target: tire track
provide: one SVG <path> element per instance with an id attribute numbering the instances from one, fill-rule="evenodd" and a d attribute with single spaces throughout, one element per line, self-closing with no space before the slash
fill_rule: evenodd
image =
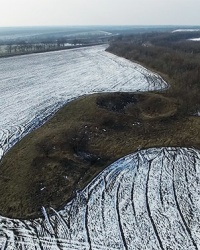
<path id="1" fill-rule="evenodd" d="M 152 217 L 150 208 L 149 203 L 149 199 L 148 195 L 149 189 L 149 178 L 151 167 L 151 166 L 153 159 L 149 161 L 149 167 L 147 176 L 146 191 L 146 203 L 148 215 L 150 219 L 155 235 L 158 241 L 159 245 L 162 250 L 164 250 L 164 248 L 158 232 L 157 229 L 157 228 Z"/>
<path id="2" fill-rule="evenodd" d="M 195 249 L 198 250 L 197 244 L 196 243 L 193 237 L 190 229 L 187 224 L 180 208 L 177 197 L 175 186 L 175 175 L 174 164 L 172 164 L 173 178 L 173 189 L 175 201 L 178 212 L 181 218 L 183 223 L 190 238 L 192 242 Z"/>
<path id="3" fill-rule="evenodd" d="M 123 245 L 125 250 L 128 250 L 128 245 L 127 247 L 126 239 L 124 235 L 123 228 L 121 222 L 119 207 L 119 195 L 120 183 L 119 183 L 117 188 L 116 195 L 116 209 L 118 222 L 120 234 L 122 239 Z"/>
<path id="4" fill-rule="evenodd" d="M 88 225 L 88 216 L 89 212 L 88 203 L 86 204 L 85 217 L 84 215 L 85 221 L 84 219 L 85 223 L 84 221 L 86 231 L 87 239 L 87 241 L 89 245 L 89 250 L 92 250 L 91 240 L 90 235 L 90 231 Z M 89 192 L 88 196 L 88 200 L 89 200 L 90 194 Z"/>

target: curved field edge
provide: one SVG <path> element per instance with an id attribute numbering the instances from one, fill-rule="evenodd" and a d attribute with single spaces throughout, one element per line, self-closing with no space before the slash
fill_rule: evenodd
<path id="1" fill-rule="evenodd" d="M 155 74 L 139 65 L 106 52 L 105 51 L 106 46 L 95 46 L 88 48 L 84 48 L 41 54 L 29 55 L 11 58 L 6 58 L 0 60 L 1 87 L 0 98 L 1 109 L 0 126 L 0 157 L 6 152 L 18 141 L 24 136 L 34 129 L 40 126 L 61 107 L 68 102 L 82 95 L 101 92 L 110 92 L 123 91 L 127 92 L 134 91 L 146 91 L 162 89 L 166 88 L 167 84 L 160 76 Z M 10 70 L 12 65 L 12 71 Z"/>
<path id="2" fill-rule="evenodd" d="M 44 219 L 26 220 L 8 219 L 10 218 L 0 217 L 0 222 L 2 227 L 0 238 L 0 246 L 2 250 L 9 248 L 14 249 L 28 248 L 29 249 L 78 249 L 92 250 L 125 249 L 159 249 L 180 248 L 184 250 L 189 249 L 195 250 L 199 249 L 200 244 L 199 229 L 199 218 L 200 214 L 199 201 L 200 156 L 199 149 L 172 147 L 162 148 L 152 148 L 136 152 L 119 159 L 104 170 L 88 185 L 81 192 L 77 192 L 76 197 L 59 212 L 52 208 L 52 215 L 49 215 L 43 207 Z"/>
<path id="3" fill-rule="evenodd" d="M 179 104 L 172 98 L 165 97 L 164 93 L 106 93 L 84 96 L 68 104 L 55 114 L 54 117 L 41 127 L 28 135 L 18 143 L 4 156 L 0 165 L 0 214 L 15 218 L 29 218 L 36 217 L 41 215 L 41 206 L 44 206 L 49 212 L 49 207 L 59 209 L 75 196 L 77 191 L 81 190 L 97 175 L 108 165 L 125 155 L 142 148 L 169 146 L 184 146 L 186 147 L 193 146 L 200 149 L 199 127 L 200 121 L 197 117 L 184 117 L 179 114 Z"/>
<path id="4" fill-rule="evenodd" d="M 105 52 L 105 46 L 93 46 L 95 47 L 77 49 L 69 51 L 56 52 L 43 54 L 20 56 L 20 57 L 0 59 L 0 72 L 3 79 L 1 83 L 2 90 L 0 94 L 1 111 L 0 128 L 0 153 L 3 154 L 8 151 L 11 147 L 23 137 L 34 129 L 40 126 L 57 110 L 65 103 L 81 95 L 98 92 L 135 91 L 146 91 L 162 89 L 166 88 L 167 84 L 159 75 L 153 73 L 141 66 L 133 63 L 127 60 Z M 15 207 L 18 212 L 18 216 L 23 216 L 24 209 L 26 210 L 25 214 L 33 217 L 33 213 L 37 213 L 38 205 L 27 212 L 26 205 L 23 207 L 22 202 L 23 192 L 19 192 L 18 200 L 12 204 L 7 202 L 15 196 L 15 192 L 11 192 L 9 197 L 4 204 L 9 209 L 7 210 L 11 215 Z M 9 189 L 23 191 L 29 179 L 25 177 L 30 176 L 30 172 L 20 170 L 19 172 L 16 170 L 18 182 L 14 184 L 10 183 Z M 43 184 L 44 181 L 40 175 L 37 184 L 36 200 L 43 199 L 46 194 L 47 189 Z M 8 171 L 0 173 L 4 184 L 8 183 L 12 178 Z M 79 154 L 79 158 L 87 158 L 87 161 L 92 162 L 99 158 L 84 153 Z M 58 163 L 74 168 L 73 161 L 66 161 Z M 51 176 L 56 182 L 52 181 L 51 186 L 58 183 L 57 174 Z M 61 199 L 57 191 L 50 194 L 57 199 Z M 33 165 L 39 163 L 41 159 L 33 161 Z M 48 155 L 48 149 L 44 148 L 45 155 Z M 48 198 L 48 204 L 51 203 L 52 197 Z M 65 181 L 69 177 L 64 174 Z M 33 204 L 29 203 L 28 205 L 29 209 Z M 12 71 L 10 71 L 10 64 L 12 64 Z M 41 196 L 41 190 L 45 194 Z M 49 166 L 48 161 L 44 162 Z M 42 173 L 45 173 L 46 167 Z M 56 172 L 56 168 L 52 173 Z M 74 150 L 77 150 L 75 145 Z M 35 170 L 38 168 L 31 168 Z"/>
<path id="5" fill-rule="evenodd" d="M 200 58 L 199 49 L 200 48 L 199 43 L 194 43 L 186 39 L 182 36 L 178 34 L 165 33 L 153 33 L 155 34 L 150 34 L 131 36 L 124 36 L 122 41 L 117 40 L 113 41 L 107 49 L 109 52 L 127 59 L 134 62 L 138 63 L 151 70 L 157 72 L 170 83 L 170 87 L 166 93 L 170 97 L 176 98 L 181 104 L 181 111 L 183 114 L 198 115 L 200 108 L 199 83 L 200 75 L 199 71 L 200 67 L 199 58 Z M 186 32 L 185 35 L 192 35 Z"/>

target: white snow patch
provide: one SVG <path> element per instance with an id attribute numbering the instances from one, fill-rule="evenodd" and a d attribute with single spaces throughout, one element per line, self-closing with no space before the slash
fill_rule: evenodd
<path id="1" fill-rule="evenodd" d="M 21 138 L 35 128 L 42 125 L 46 120 L 62 106 L 71 100 L 85 94 L 89 94 L 99 92 L 109 92 L 124 91 L 128 92 L 140 90 L 145 91 L 167 88 L 167 83 L 158 75 L 137 64 L 116 56 L 105 51 L 106 46 L 95 46 L 85 48 L 22 56 L 18 56 L 10 58 L 0 58 L 0 74 L 1 78 L 0 83 L 0 105 L 1 109 L 0 124 L 0 148 L 6 151 L 12 146 Z"/>
<path id="2" fill-rule="evenodd" d="M 194 41 L 200 41 L 200 38 L 192 38 L 190 39 L 187 40 Z"/>
<path id="3" fill-rule="evenodd" d="M 173 31 L 172 32 L 172 33 L 181 32 L 196 32 L 200 31 L 200 29 L 178 29 Z"/>
<path id="4" fill-rule="evenodd" d="M 76 249 L 80 250 L 84 249 L 101 250 L 116 249 L 114 250 L 129 249 L 156 250 L 165 249 L 198 249 L 200 246 L 200 230 L 199 226 L 200 220 L 200 201 L 199 197 L 200 189 L 199 181 L 200 177 L 200 152 L 194 149 L 176 148 L 154 148 L 143 150 L 124 157 L 112 164 L 95 178 L 83 191 L 77 192 L 77 196 L 60 211 L 58 212 L 52 209 L 53 215 L 48 215 L 44 207 L 42 210 L 45 218 L 30 220 L 16 220 L 3 217 L 0 217 L 0 249 L 16 249 Z"/>

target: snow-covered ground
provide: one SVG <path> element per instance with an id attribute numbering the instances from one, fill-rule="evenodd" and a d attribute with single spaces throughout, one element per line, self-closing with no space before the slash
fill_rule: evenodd
<path id="1" fill-rule="evenodd" d="M 112 164 L 100 174 L 82 191 L 60 211 L 55 211 L 49 216 L 43 208 L 44 218 L 32 220 L 19 220 L 11 219 L 0 216 L 0 250 L 37 249 L 95 250 L 130 249 L 186 249 L 200 249 L 200 155 L 198 151 L 191 149 L 169 148 L 143 150 L 125 157 Z M 143 67 L 106 52 L 103 45 L 90 48 L 85 48 L 49 53 L 8 58 L 0 60 L 0 105 L 1 109 L 0 124 L 0 138 L 1 154 L 6 151 L 23 136 L 46 121 L 50 116 L 64 104 L 81 95 L 97 92 L 110 91 L 146 91 L 166 88 L 167 85 L 160 76 L 154 74 Z"/>
<path id="2" fill-rule="evenodd" d="M 95 47 L 75 49 L 41 54 L 37 54 L 0 59 L 0 105 L 1 109 L 0 120 L 0 157 L 6 151 L 23 136 L 35 128 L 39 126 L 51 115 L 67 102 L 82 95 L 97 92 L 132 91 L 146 91 L 165 88 L 167 85 L 160 76 L 155 74 L 141 66 L 137 64 L 132 63 L 126 59 L 120 58 L 105 51 L 106 46 L 95 46 Z"/>
<path id="3" fill-rule="evenodd" d="M 14 250 L 25 249 L 29 250 L 36 249 L 54 250 L 58 249 L 75 250 L 117 250 L 126 249 L 150 250 L 165 249 L 196 250 L 200 249 L 200 152 L 194 149 L 176 148 L 154 148 L 136 152 L 119 160 L 108 167 L 93 180 L 84 190 L 77 193 L 76 197 L 60 211 L 52 210 L 52 214 L 48 215 L 43 207 L 44 218 L 32 220 L 21 220 L 11 219 L 0 216 L 0 250 Z M 97 92 L 110 91 L 146 91 L 166 88 L 167 84 L 160 77 L 140 66 L 106 52 L 104 46 L 97 46 L 92 48 L 85 48 L 49 53 L 8 58 L 0 60 L 0 105 L 1 109 L 0 124 L 0 141 L 1 155 L 6 151 L 23 136 L 46 121 L 50 116 L 64 104 L 81 95 Z"/>
<path id="4" fill-rule="evenodd" d="M 173 31 L 172 32 L 172 33 L 181 32 L 196 32 L 200 31 L 200 29 L 188 29 L 184 28 L 186 29 L 177 29 Z"/>
<path id="5" fill-rule="evenodd" d="M 187 40 L 194 41 L 200 41 L 200 38 L 192 38 L 190 39 Z"/>
<path id="6" fill-rule="evenodd" d="M 200 250 L 200 152 L 194 149 L 176 148 L 153 148 L 137 152 L 125 157 L 112 164 L 100 174 L 61 211 L 58 212 L 53 209 L 51 217 L 43 210 L 45 219 L 28 220 L 16 220 L 0 217 L 0 249 L 44 249 L 53 250 L 57 249 L 76 250 L 130 250 L 161 250 L 177 249 L 186 250 Z"/>

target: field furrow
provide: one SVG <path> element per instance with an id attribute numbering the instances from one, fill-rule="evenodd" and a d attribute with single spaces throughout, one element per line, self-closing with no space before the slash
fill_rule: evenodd
<path id="1" fill-rule="evenodd" d="M 139 65 L 132 63 L 127 60 L 120 58 L 105 51 L 106 46 L 95 46 L 97 47 L 83 48 L 49 53 L 20 56 L 9 58 L 1 58 L 0 63 L 0 105 L 1 109 L 0 124 L 0 147 L 5 152 L 21 138 L 34 129 L 40 126 L 62 106 L 73 99 L 83 95 L 98 92 L 135 91 L 146 91 L 166 88 L 167 86 L 163 79 Z M 20 127 L 20 131 L 12 129 Z M 1 150 L 0 157 L 3 154 Z"/>
<path id="2" fill-rule="evenodd" d="M 123 158 L 112 164 L 101 173 L 82 191 L 78 193 L 75 198 L 60 211 L 52 210 L 54 214 L 48 215 L 44 208 L 44 218 L 32 220 L 18 220 L 0 217 L 1 230 L 0 231 L 0 243 L 1 249 L 45 249 L 115 249 L 180 249 L 184 250 L 188 249 L 195 250 L 200 248 L 199 227 L 199 184 L 194 180 L 199 179 L 200 169 L 200 155 L 199 151 L 193 149 L 179 148 L 157 148 L 139 151 Z M 196 172 L 190 167 L 195 155 Z M 194 178 L 193 183 L 189 184 L 189 178 Z M 160 196 L 160 190 L 161 188 L 162 196 Z M 187 172 L 187 178 L 184 176 Z M 192 198 L 188 198 L 191 194 Z"/>

